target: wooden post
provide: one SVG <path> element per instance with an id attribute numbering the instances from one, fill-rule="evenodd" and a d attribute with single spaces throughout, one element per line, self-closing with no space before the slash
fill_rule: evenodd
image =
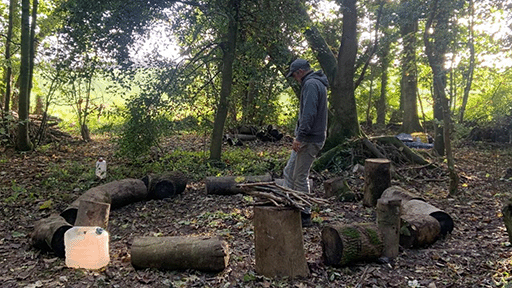
<path id="1" fill-rule="evenodd" d="M 247 183 L 268 182 L 272 181 L 272 176 L 268 173 L 264 175 L 248 176 L 237 176 L 215 177 L 207 177 L 205 184 L 207 194 L 226 195 L 233 195 L 238 194 L 244 191 L 240 188 L 235 187 L 238 184 Z"/>
<path id="2" fill-rule="evenodd" d="M 325 198 L 336 197 L 337 200 L 342 201 L 350 202 L 355 200 L 356 196 L 352 190 L 351 190 L 346 181 L 343 177 L 332 178 L 324 181 Z"/>
<path id="3" fill-rule="evenodd" d="M 296 209 L 288 207 L 260 206 L 254 206 L 254 228 L 256 272 L 267 277 L 288 277 L 292 278 L 309 276 L 309 269 L 306 261 L 303 240 L 300 211 Z"/>
<path id="4" fill-rule="evenodd" d="M 136 237 L 133 242 L 131 249 L 131 263 L 136 268 L 152 268 L 172 270 L 180 270 L 193 269 L 206 272 L 219 272 L 223 270 L 227 267 L 229 260 L 229 251 L 227 242 L 217 238 L 207 237 L 199 237 L 176 236 L 172 237 Z"/>
<path id="5" fill-rule="evenodd" d="M 390 258 L 394 258 L 398 256 L 399 251 L 400 233 L 401 200 L 397 199 L 382 199 L 382 198 L 377 201 L 376 214 L 377 212 L 377 224 L 382 234 L 383 240 L 383 256 Z"/>
<path id="6" fill-rule="evenodd" d="M 363 205 L 370 207 L 375 207 L 379 198 L 386 189 L 391 186 L 390 164 L 390 160 L 381 158 L 374 159 L 365 159 L 365 183 Z"/>
<path id="7" fill-rule="evenodd" d="M 110 204 L 106 203 L 90 201 L 85 200 L 81 200 L 77 211 L 77 215 L 75 223 L 75 226 L 96 226 L 108 230 L 108 224 L 110 208 Z"/>
<path id="8" fill-rule="evenodd" d="M 370 261 L 378 259 L 382 255 L 383 245 L 382 235 L 376 224 L 370 223 L 362 223 L 350 225 L 338 223 L 326 226 L 322 230 L 322 238 L 321 243 L 323 252 L 322 257 L 325 264 L 332 266 L 342 266 L 361 261 Z"/>
<path id="9" fill-rule="evenodd" d="M 32 245 L 38 249 L 47 250 L 52 250 L 58 257 L 65 258 L 64 233 L 72 227 L 64 218 L 59 215 L 52 215 L 37 221 L 34 226 L 34 230 L 31 235 Z"/>

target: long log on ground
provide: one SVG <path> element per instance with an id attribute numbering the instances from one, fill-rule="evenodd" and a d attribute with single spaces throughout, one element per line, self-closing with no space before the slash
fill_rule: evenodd
<path id="1" fill-rule="evenodd" d="M 255 255 L 256 265 L 255 269 L 257 273 L 269 277 L 288 277 L 292 278 L 309 276 L 309 269 L 307 265 L 304 248 L 300 211 L 290 207 L 254 206 L 254 216 L 253 220 L 254 226 Z"/>
<path id="2" fill-rule="evenodd" d="M 58 257 L 65 258 L 64 233 L 72 227 L 64 218 L 59 215 L 52 215 L 37 221 L 34 226 L 34 230 L 31 235 L 32 245 L 37 248 L 42 250 L 49 251 L 53 251 Z"/>
<path id="3" fill-rule="evenodd" d="M 392 186 L 384 190 L 384 191 L 381 196 L 382 199 L 399 199 L 403 201 L 401 202 L 406 202 L 415 199 L 424 201 L 425 200 L 418 195 L 417 195 L 405 189 L 398 186 Z"/>
<path id="4" fill-rule="evenodd" d="M 78 207 L 82 200 L 106 203 L 111 204 L 111 209 L 115 209 L 136 202 L 146 199 L 147 193 L 147 188 L 143 181 L 138 179 L 125 179 L 111 182 L 92 188 L 88 190 L 69 205 L 60 215 L 66 219 L 70 224 L 74 225 L 76 219 Z"/>
<path id="5" fill-rule="evenodd" d="M 244 183 L 268 182 L 272 181 L 272 176 L 268 173 L 264 175 L 248 176 L 237 176 L 215 177 L 211 176 L 206 178 L 205 186 L 207 194 L 224 195 L 233 195 L 243 193 L 243 189 L 242 189 L 236 185 Z"/>
<path id="6" fill-rule="evenodd" d="M 107 230 L 108 226 L 109 215 L 110 209 L 110 204 L 106 203 L 89 201 L 85 200 L 81 200 L 78 207 L 76 220 L 74 224 L 76 226 L 91 226 L 100 227 Z"/>
<path id="7" fill-rule="evenodd" d="M 382 198 L 377 201 L 376 211 L 377 217 L 377 224 L 382 234 L 383 238 L 383 256 L 390 258 L 394 258 L 398 256 L 399 250 L 400 235 L 401 209 L 401 200 L 397 199 L 382 199 Z"/>
<path id="8" fill-rule="evenodd" d="M 429 215 L 435 218 L 439 222 L 440 226 L 440 232 L 443 236 L 447 234 L 452 232 L 454 227 L 454 223 L 452 218 L 449 214 L 430 204 L 426 202 L 419 200 L 413 199 L 409 201 L 402 202 L 402 211 L 403 215 L 411 215 L 416 214 L 425 215 Z"/>
<path id="9" fill-rule="evenodd" d="M 178 171 L 171 171 L 166 173 L 160 174 L 149 174 L 141 179 L 147 187 L 147 199 L 155 199 L 159 200 L 172 197 L 182 193 L 185 189 L 188 181 L 187 177 L 182 173 Z"/>
<path id="10" fill-rule="evenodd" d="M 384 191 L 391 186 L 391 175 L 390 173 L 391 161 L 387 159 L 378 158 L 376 159 L 365 159 L 365 179 L 364 192 L 363 205 L 370 207 L 376 207 L 377 201 L 381 196 Z"/>
<path id="11" fill-rule="evenodd" d="M 407 214 L 401 216 L 402 222 L 400 232 L 400 245 L 404 248 L 420 248 L 428 246 L 432 244 L 439 238 L 441 231 L 441 226 L 437 220 L 433 217 L 429 215 L 421 214 L 423 215 L 413 214 Z"/>
<path id="12" fill-rule="evenodd" d="M 321 244 L 323 252 L 322 255 L 324 263 L 331 266 L 343 266 L 357 262 L 364 261 L 372 261 L 377 259 L 382 255 L 383 249 L 383 238 L 376 224 L 371 223 L 347 224 L 339 224 L 326 225 L 322 230 L 322 236 Z"/>
<path id="13" fill-rule="evenodd" d="M 229 260 L 229 251 L 227 242 L 217 238 L 207 237 L 198 237 L 177 236 L 173 237 L 136 237 L 133 242 L 131 249 L 131 263 L 136 268 L 153 268 L 171 270 L 181 270 L 192 269 L 207 272 L 218 272 L 222 271 L 227 267 Z"/>

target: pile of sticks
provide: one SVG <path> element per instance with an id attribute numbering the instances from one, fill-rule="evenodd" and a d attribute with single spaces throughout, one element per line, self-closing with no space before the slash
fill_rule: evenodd
<path id="1" fill-rule="evenodd" d="M 260 182 L 258 183 L 251 183 L 237 184 L 236 186 L 242 190 L 244 194 L 259 198 L 264 198 L 277 207 L 285 207 L 283 206 L 293 207 L 301 210 L 314 205 L 324 205 L 329 204 L 328 200 L 320 198 L 316 198 L 306 193 L 297 191 L 284 187 L 273 182 Z"/>

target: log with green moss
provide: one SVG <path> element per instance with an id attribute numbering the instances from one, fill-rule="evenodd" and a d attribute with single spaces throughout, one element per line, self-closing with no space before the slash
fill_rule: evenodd
<path id="1" fill-rule="evenodd" d="M 383 239 L 377 225 L 373 223 L 345 224 L 339 224 L 328 225 L 322 229 L 322 238 L 321 242 L 323 254 L 322 255 L 324 263 L 331 266 L 344 266 L 358 262 L 365 261 L 373 261 L 381 257 L 383 250 Z"/>

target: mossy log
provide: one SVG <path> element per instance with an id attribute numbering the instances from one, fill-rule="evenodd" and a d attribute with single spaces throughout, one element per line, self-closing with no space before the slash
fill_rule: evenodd
<path id="1" fill-rule="evenodd" d="M 452 218 L 449 214 L 430 204 L 421 200 L 413 199 L 409 201 L 402 202 L 402 211 L 403 215 L 411 215 L 415 214 L 424 215 L 429 215 L 435 218 L 439 222 L 440 226 L 440 233 L 444 236 L 448 233 L 452 232 L 454 227 L 454 223 Z"/>
<path id="2" fill-rule="evenodd" d="M 172 197 L 182 193 L 186 188 L 188 180 L 186 176 L 182 172 L 176 171 L 171 171 L 166 173 L 160 174 L 149 174 L 141 179 L 147 187 L 147 199 L 155 199 L 159 200 Z"/>
<path id="3" fill-rule="evenodd" d="M 292 278 L 309 276 L 309 269 L 306 260 L 304 248 L 300 210 L 289 207 L 254 206 L 254 231 L 256 272 L 267 277 L 288 277 Z"/>
<path id="4" fill-rule="evenodd" d="M 404 248 L 420 248 L 428 246 L 434 243 L 439 237 L 441 233 L 441 226 L 438 220 L 433 217 L 429 215 L 421 214 L 422 215 L 414 214 L 401 215 L 401 220 L 402 222 L 400 232 L 400 245 Z"/>
<path id="5" fill-rule="evenodd" d="M 322 229 L 321 244 L 323 252 L 322 256 L 325 264 L 332 266 L 343 266 L 362 261 L 373 261 L 381 257 L 383 250 L 383 240 L 382 235 L 376 224 L 372 223 L 346 224 L 338 224 L 327 225 Z"/>
<path id="6" fill-rule="evenodd" d="M 136 268 L 153 268 L 169 270 L 181 270 L 192 269 L 207 272 L 218 272 L 222 271 L 227 267 L 229 260 L 229 251 L 227 242 L 219 239 L 210 237 L 175 236 L 173 237 L 136 237 L 133 242 L 131 249 L 131 263 Z"/>
<path id="7" fill-rule="evenodd" d="M 503 218 L 504 222 L 507 232 L 509 238 L 509 242 L 511 242 L 512 244 L 512 200 L 508 200 L 502 209 Z"/>
<path id="8" fill-rule="evenodd" d="M 245 192 L 243 189 L 237 186 L 238 184 L 249 183 L 268 182 L 272 181 L 272 176 L 268 173 L 264 175 L 248 176 L 234 176 L 216 177 L 212 176 L 206 178 L 205 184 L 206 192 L 207 194 L 224 195 L 233 195 Z"/>
<path id="9" fill-rule="evenodd" d="M 78 206 L 82 200 L 104 203 L 107 203 L 111 205 L 110 209 L 115 209 L 136 202 L 146 199 L 147 195 L 147 188 L 143 181 L 138 179 L 125 179 L 111 182 L 98 186 L 92 188 L 88 190 L 69 205 L 60 215 L 65 218 L 68 223 L 74 225 L 77 215 Z"/>
<path id="10" fill-rule="evenodd" d="M 65 257 L 64 235 L 67 230 L 73 227 L 64 218 L 59 215 L 52 215 L 48 217 L 41 219 L 36 222 L 34 226 L 34 230 L 31 234 L 31 241 L 33 246 L 39 249 L 47 251 L 53 251 L 58 257 L 63 258 Z"/>
<path id="11" fill-rule="evenodd" d="M 375 207 L 379 198 L 386 189 L 391 186 L 391 176 L 390 171 L 391 165 L 391 161 L 387 159 L 377 158 L 365 159 L 365 173 L 364 171 L 365 179 L 363 204 L 368 207 Z"/>

